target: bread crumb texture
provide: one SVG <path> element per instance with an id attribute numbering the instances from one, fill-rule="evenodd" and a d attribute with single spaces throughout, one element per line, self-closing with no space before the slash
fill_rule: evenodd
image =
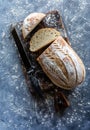
<path id="1" fill-rule="evenodd" d="M 30 51 L 34 52 L 37 51 L 42 48 L 49 44 L 57 38 L 60 34 L 60 32 L 55 29 L 51 28 L 44 28 L 42 29 L 41 29 L 35 33 L 31 39 L 30 44 Z"/>

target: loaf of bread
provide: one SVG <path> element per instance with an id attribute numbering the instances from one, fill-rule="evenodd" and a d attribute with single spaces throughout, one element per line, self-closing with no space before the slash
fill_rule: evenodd
<path id="1" fill-rule="evenodd" d="M 45 14 L 43 13 L 32 13 L 26 17 L 23 23 L 22 28 L 23 37 L 26 38 L 31 31 L 38 25 L 45 16 Z"/>
<path id="2" fill-rule="evenodd" d="M 53 28 L 42 28 L 44 29 L 39 29 L 33 36 L 31 39 L 30 44 L 30 51 L 35 52 L 44 47 L 56 39 L 60 34 L 60 32 Z"/>
<path id="3" fill-rule="evenodd" d="M 81 59 L 80 58 L 72 48 L 67 43 L 60 35 L 43 53 L 37 58 L 37 60 L 41 66 L 43 70 L 49 78 L 55 85 L 64 89 L 67 89 L 68 90 L 73 88 L 78 85 L 82 83 L 85 78 L 85 68 L 83 63 Z"/>

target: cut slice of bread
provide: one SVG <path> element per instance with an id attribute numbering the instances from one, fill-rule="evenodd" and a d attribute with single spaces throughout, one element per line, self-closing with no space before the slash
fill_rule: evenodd
<path id="1" fill-rule="evenodd" d="M 30 51 L 35 52 L 49 44 L 53 41 L 59 36 L 60 36 L 60 32 L 53 28 L 44 28 L 39 30 L 33 35 L 32 39 L 31 37 L 30 46 Z"/>
<path id="2" fill-rule="evenodd" d="M 23 22 L 22 29 L 23 37 L 26 38 L 31 31 L 37 26 L 46 15 L 43 13 L 32 13 L 26 17 Z"/>

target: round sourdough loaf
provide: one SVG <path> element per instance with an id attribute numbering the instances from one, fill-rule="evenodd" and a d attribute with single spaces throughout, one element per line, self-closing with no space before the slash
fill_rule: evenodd
<path id="1" fill-rule="evenodd" d="M 53 28 L 42 28 L 44 29 L 39 29 L 33 36 L 30 41 L 30 51 L 35 52 L 49 44 L 57 38 L 60 34 L 60 32 Z"/>
<path id="2" fill-rule="evenodd" d="M 26 17 L 23 22 L 22 29 L 23 37 L 26 38 L 31 31 L 37 26 L 46 15 L 43 13 L 32 13 Z"/>
<path id="3" fill-rule="evenodd" d="M 85 78 L 85 68 L 83 63 L 81 59 L 80 58 L 72 48 L 67 43 L 60 35 L 43 53 L 37 58 L 37 60 L 41 66 L 43 70 L 49 78 L 55 85 L 64 89 L 67 89 L 68 90 L 73 88 L 78 85 L 82 83 Z"/>

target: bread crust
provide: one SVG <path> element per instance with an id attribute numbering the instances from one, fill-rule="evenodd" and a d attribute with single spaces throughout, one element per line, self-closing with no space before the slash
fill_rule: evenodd
<path id="1" fill-rule="evenodd" d="M 55 85 L 64 89 L 67 89 L 68 90 L 73 88 L 78 85 L 82 83 L 85 78 L 85 68 L 83 63 L 81 59 L 80 58 L 72 48 L 67 43 L 60 35 L 43 53 L 37 58 L 37 60 L 41 66 L 43 70 L 49 78 Z"/>
<path id="2" fill-rule="evenodd" d="M 37 26 L 46 15 L 43 13 L 38 13 L 34 12 L 36 13 L 32 13 L 25 18 L 23 22 L 22 28 L 22 32 L 24 39 L 25 39 L 32 30 Z"/>

